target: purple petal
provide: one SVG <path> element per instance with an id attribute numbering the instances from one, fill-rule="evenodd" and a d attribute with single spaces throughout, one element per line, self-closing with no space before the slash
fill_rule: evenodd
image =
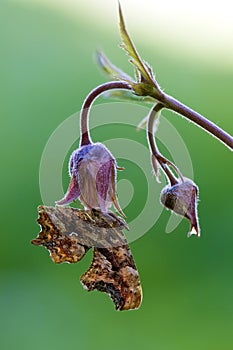
<path id="1" fill-rule="evenodd" d="M 111 180 L 110 195 L 113 203 L 116 209 L 119 213 L 120 214 L 125 218 L 126 218 L 126 216 L 122 210 L 118 201 L 118 199 L 116 193 L 116 171 L 114 165 L 115 164 L 112 164 L 111 171 Z"/>
<path id="2" fill-rule="evenodd" d="M 113 164 L 113 160 L 111 159 L 102 165 L 101 165 L 97 173 L 96 178 L 96 186 L 98 197 L 100 209 L 103 213 L 107 211 L 107 197 L 109 189 L 110 183 L 110 179 L 111 171 Z"/>
<path id="3" fill-rule="evenodd" d="M 55 202 L 58 205 L 65 205 L 70 203 L 76 199 L 80 196 L 80 191 L 79 186 L 74 174 L 73 174 L 71 178 L 69 186 L 67 191 L 64 197 L 64 198 L 59 201 Z"/>

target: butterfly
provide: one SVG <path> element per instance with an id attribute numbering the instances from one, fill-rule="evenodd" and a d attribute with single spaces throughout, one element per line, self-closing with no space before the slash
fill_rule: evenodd
<path id="1" fill-rule="evenodd" d="M 36 238 L 31 243 L 38 246 L 43 246 L 49 251 L 52 261 L 57 264 L 66 262 L 69 263 L 76 263 L 82 259 L 89 249 L 93 249 L 93 259 L 90 267 L 80 278 L 83 287 L 89 291 L 96 290 L 107 293 L 115 304 L 116 310 L 123 310 L 136 309 L 140 307 L 142 299 L 142 290 L 139 275 L 133 257 L 122 230 L 128 227 L 123 219 L 110 212 L 105 215 L 101 211 L 95 210 L 87 211 L 69 207 L 64 207 L 58 206 L 54 207 L 44 206 L 38 206 L 38 212 L 39 216 L 37 221 L 41 227 L 41 230 Z"/>

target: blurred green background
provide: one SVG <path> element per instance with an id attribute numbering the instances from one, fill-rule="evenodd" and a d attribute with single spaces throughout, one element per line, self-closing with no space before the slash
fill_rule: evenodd
<path id="1" fill-rule="evenodd" d="M 2 349 L 41 349 L 58 350 L 66 348 L 99 349 L 135 349 L 183 350 L 232 349 L 233 337 L 233 272 L 232 153 L 219 142 L 186 121 L 168 112 L 164 114 L 173 124 L 182 136 L 192 157 L 195 179 L 200 189 L 199 213 L 202 232 L 202 239 L 187 239 L 188 222 L 183 221 L 175 231 L 168 235 L 164 233 L 169 214 L 166 210 L 154 227 L 144 236 L 130 245 L 140 273 L 144 296 L 142 307 L 138 311 L 116 312 L 107 295 L 95 292 L 87 293 L 79 283 L 79 277 L 90 264 L 91 254 L 78 264 L 57 266 L 52 263 L 45 249 L 32 246 L 29 241 L 37 236 L 39 228 L 36 222 L 38 206 L 41 202 L 38 178 L 41 154 L 50 135 L 63 120 L 80 109 L 84 96 L 95 86 L 104 81 L 93 61 L 93 52 L 100 45 L 112 59 L 130 73 L 132 70 L 122 52 L 117 47 L 119 40 L 116 22 L 100 26 L 94 21 L 87 21 L 81 10 L 76 19 L 60 9 L 37 2 L 2 1 L 0 7 L 1 65 L 0 69 L 1 121 L 1 229 L 0 262 L 0 340 Z M 184 56 L 187 48 L 173 59 L 169 46 L 141 41 L 138 48 L 142 54 L 156 69 L 160 83 L 168 92 L 199 111 L 232 133 L 232 105 L 233 69 L 209 65 Z M 105 139 L 109 131 L 105 128 L 96 135 L 100 141 Z M 137 190 L 135 201 L 146 200 Z M 134 207 L 132 202 L 129 215 L 134 215 Z M 134 177 L 134 168 L 129 176 Z"/>

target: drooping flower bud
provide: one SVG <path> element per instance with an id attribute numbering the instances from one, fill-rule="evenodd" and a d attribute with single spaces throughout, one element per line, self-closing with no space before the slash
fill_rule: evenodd
<path id="1" fill-rule="evenodd" d="M 78 198 L 87 209 L 98 209 L 105 213 L 113 204 L 118 212 L 122 215 L 125 216 L 121 209 L 116 196 L 116 171 L 117 167 L 116 160 L 107 148 L 102 143 L 90 143 L 90 144 L 82 146 L 73 152 L 70 158 L 69 165 L 69 174 L 71 178 L 69 186 L 64 198 L 55 203 L 58 205 L 63 205 L 68 204 Z"/>
<path id="2" fill-rule="evenodd" d="M 200 237 L 200 230 L 198 220 L 197 211 L 198 191 L 198 187 L 194 183 L 194 182 L 189 179 L 185 178 L 183 182 L 180 182 L 172 186 L 170 185 L 167 186 L 162 190 L 160 199 L 162 204 L 169 209 L 182 216 L 186 217 L 190 221 L 191 227 L 188 236 L 194 234 Z"/>

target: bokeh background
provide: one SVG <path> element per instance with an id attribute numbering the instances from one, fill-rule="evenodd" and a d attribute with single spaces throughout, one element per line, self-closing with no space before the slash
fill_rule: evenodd
<path id="1" fill-rule="evenodd" d="M 132 70 L 123 53 L 118 49 L 119 37 L 117 25 L 117 5 L 115 0 L 81 1 L 44 0 L 4 1 L 0 2 L 1 72 L 0 87 L 1 105 L 1 234 L 0 257 L 0 336 L 2 349 L 108 349 L 136 349 L 183 350 L 232 349 L 233 337 L 233 268 L 232 153 L 219 142 L 181 118 L 168 112 L 164 114 L 183 137 L 193 162 L 194 177 L 200 188 L 199 214 L 202 231 L 202 239 L 187 238 L 188 223 L 184 220 L 176 230 L 169 234 L 165 233 L 166 224 L 170 215 L 166 210 L 152 229 L 144 236 L 130 245 L 139 270 L 144 294 L 142 306 L 138 311 L 117 312 L 106 295 L 97 292 L 87 293 L 79 283 L 79 277 L 91 263 L 91 253 L 77 265 L 54 265 L 45 250 L 31 245 L 29 241 L 37 235 L 39 228 L 36 222 L 37 206 L 41 203 L 39 181 L 39 168 L 41 156 L 46 143 L 51 134 L 62 121 L 79 110 L 86 94 L 98 84 L 105 81 L 93 61 L 93 54 L 96 48 L 102 48 L 114 61 L 131 74 Z M 232 4 L 228 1 L 215 2 L 207 1 L 167 1 L 159 2 L 147 0 L 140 2 L 122 0 L 129 30 L 142 56 L 152 64 L 157 73 L 157 78 L 166 91 L 202 113 L 232 134 L 233 50 Z M 129 162 L 126 177 L 133 178 L 135 187 L 146 186 L 140 183 L 140 176 L 134 177 L 134 169 Z M 94 132 L 100 142 L 115 131 L 106 127 Z M 145 195 L 136 190 L 134 201 L 143 205 Z M 129 218 L 138 211 L 138 206 L 131 202 L 128 211 Z M 128 130 L 128 137 L 137 139 L 138 135 L 132 130 Z M 64 183 L 69 182 L 64 168 Z M 141 142 L 146 144 L 146 139 L 140 136 Z"/>

